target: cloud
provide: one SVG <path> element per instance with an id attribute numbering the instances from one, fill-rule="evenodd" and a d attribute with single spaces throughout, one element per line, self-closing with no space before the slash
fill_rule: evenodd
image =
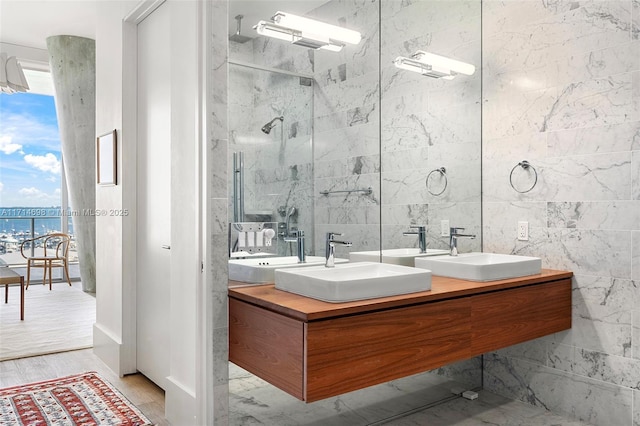
<path id="1" fill-rule="evenodd" d="M 11 186 L 8 182 L 4 182 L 4 187 L 0 194 L 1 201 L 0 207 L 32 207 L 61 206 L 61 189 L 58 187 L 38 187 L 36 182 L 27 184 L 35 186 Z"/>
<path id="2" fill-rule="evenodd" d="M 28 154 L 24 156 L 24 159 L 28 164 L 37 169 L 45 172 L 49 172 L 55 174 L 60 174 L 60 162 L 55 155 L 51 153 L 48 153 L 43 156 Z"/>
<path id="3" fill-rule="evenodd" d="M 0 135 L 0 150 L 7 155 L 13 154 L 13 153 L 21 150 L 23 145 L 17 144 L 12 142 L 12 135 Z"/>
<path id="4" fill-rule="evenodd" d="M 4 185 L 1 181 L 0 184 L 0 192 L 2 192 Z"/>
<path id="5" fill-rule="evenodd" d="M 43 148 L 49 150 L 55 150 L 60 148 L 60 138 L 57 126 L 53 123 L 46 123 L 44 117 L 35 117 L 29 114 L 17 113 L 3 109 L 2 122 L 2 128 L 0 131 L 0 141 L 9 138 L 10 143 L 22 145 L 20 147 L 29 146 Z"/>
<path id="6" fill-rule="evenodd" d="M 22 188 L 19 190 L 19 194 L 25 196 L 32 197 L 30 196 L 46 195 L 40 190 L 34 187 L 29 187 L 31 188 Z"/>
<path id="7" fill-rule="evenodd" d="M 18 192 L 20 199 L 20 206 L 34 206 L 55 205 L 59 205 L 60 201 L 60 190 L 56 189 L 50 194 L 42 190 L 35 187 L 23 187 Z"/>

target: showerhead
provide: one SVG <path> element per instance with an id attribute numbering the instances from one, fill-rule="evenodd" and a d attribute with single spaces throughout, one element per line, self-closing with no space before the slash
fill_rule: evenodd
<path id="1" fill-rule="evenodd" d="M 287 220 L 289 220 L 289 218 L 297 212 L 295 207 L 291 207 L 286 216 L 287 216 Z"/>
<path id="2" fill-rule="evenodd" d="M 282 116 L 278 116 L 280 117 L 276 117 L 269 122 L 263 126 L 262 125 L 261 131 L 266 134 L 269 134 L 271 130 L 275 127 L 276 121 L 279 120 L 283 123 L 284 117 Z"/>
<path id="3" fill-rule="evenodd" d="M 297 212 L 296 208 L 292 206 L 287 212 L 286 217 L 286 225 L 287 233 L 289 233 L 290 229 L 290 221 L 292 216 L 297 216 Z"/>
<path id="4" fill-rule="evenodd" d="M 230 36 L 229 35 L 229 40 L 232 41 L 240 43 L 244 43 L 252 39 L 250 37 L 242 35 L 241 34 L 241 21 L 244 17 L 242 14 L 235 16 L 235 18 L 237 22 L 237 26 L 236 33 Z"/>

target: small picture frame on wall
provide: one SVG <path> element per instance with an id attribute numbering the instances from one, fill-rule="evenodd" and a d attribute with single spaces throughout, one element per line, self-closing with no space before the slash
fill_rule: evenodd
<path id="1" fill-rule="evenodd" d="M 116 157 L 117 153 L 116 149 L 117 133 L 115 129 L 107 133 L 97 137 L 96 147 L 97 165 L 97 184 L 102 185 L 117 185 L 117 166 Z"/>

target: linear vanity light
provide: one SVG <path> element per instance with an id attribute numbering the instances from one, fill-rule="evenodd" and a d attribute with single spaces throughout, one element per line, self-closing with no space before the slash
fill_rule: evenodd
<path id="1" fill-rule="evenodd" d="M 473 65 L 424 51 L 418 50 L 410 58 L 399 56 L 393 61 L 396 67 L 402 69 L 419 73 L 425 76 L 450 80 L 454 79 L 456 75 L 460 74 L 471 75 L 475 72 L 475 66 Z"/>
<path id="2" fill-rule="evenodd" d="M 278 11 L 273 17 L 271 21 L 259 21 L 254 28 L 258 34 L 291 42 L 293 44 L 315 49 L 321 49 L 338 52 L 343 48 L 345 44 L 358 44 L 361 40 L 361 34 L 356 31 L 310 19 L 290 14 L 290 13 Z"/>

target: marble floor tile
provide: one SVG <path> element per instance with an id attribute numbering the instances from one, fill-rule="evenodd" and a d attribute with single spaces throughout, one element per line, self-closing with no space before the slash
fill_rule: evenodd
<path id="1" fill-rule="evenodd" d="M 570 426 L 587 425 L 581 422 L 554 415 L 544 410 L 485 391 L 480 391 L 478 399 L 471 401 L 460 397 L 452 399 L 451 389 L 466 385 L 432 373 L 413 376 L 309 404 L 301 402 L 250 373 L 230 363 L 229 399 L 230 413 L 229 424 L 236 426 L 264 425 L 269 426 L 345 426 L 368 425 L 419 426 L 473 425 L 484 424 L 507 426 L 513 425 L 540 426 Z M 405 416 L 400 416 L 417 408 L 426 406 L 430 407 Z"/>
<path id="2" fill-rule="evenodd" d="M 384 425 L 403 426 L 422 426 L 426 425 L 433 426 L 469 426 L 483 424 L 489 425 L 512 426 L 584 426 L 589 424 L 583 422 L 562 417 L 551 413 L 543 409 L 505 398 L 487 391 L 480 391 L 478 399 L 472 401 L 462 398 L 458 398 L 405 417 L 389 421 Z"/>

